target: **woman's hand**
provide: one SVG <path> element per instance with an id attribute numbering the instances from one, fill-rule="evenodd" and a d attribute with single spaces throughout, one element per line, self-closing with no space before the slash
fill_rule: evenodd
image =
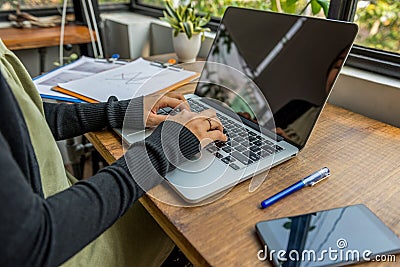
<path id="1" fill-rule="evenodd" d="M 163 115 L 157 114 L 158 110 L 162 108 L 169 107 L 173 109 L 178 108 L 181 110 L 185 110 L 190 112 L 190 108 L 186 100 L 182 94 L 174 92 L 169 92 L 167 93 L 155 93 L 145 96 L 143 100 L 144 104 L 144 115 L 145 127 L 155 127 L 163 121 L 167 119 L 168 115 Z"/>
<path id="2" fill-rule="evenodd" d="M 203 148 L 210 143 L 217 140 L 227 141 L 227 136 L 223 132 L 223 126 L 220 121 L 217 117 L 215 111 L 210 109 L 197 113 L 191 112 L 184 109 L 179 113 L 173 116 L 168 116 L 168 120 L 177 122 L 183 125 L 191 131 L 199 140 Z"/>

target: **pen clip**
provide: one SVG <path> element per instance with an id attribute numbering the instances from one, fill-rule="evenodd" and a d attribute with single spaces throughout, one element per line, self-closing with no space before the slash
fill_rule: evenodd
<path id="1" fill-rule="evenodd" d="M 183 69 L 180 67 L 174 66 L 173 64 L 166 62 L 168 63 L 164 63 L 159 61 L 152 61 L 150 64 L 150 65 L 155 66 L 162 68 L 165 68 L 177 71 L 181 71 Z"/>
<path id="2" fill-rule="evenodd" d="M 161 68 L 165 68 L 164 64 L 162 62 L 158 61 L 152 61 L 151 60 L 150 65 L 160 67 Z"/>
<path id="3" fill-rule="evenodd" d="M 313 186 L 318 183 L 324 180 L 330 176 L 330 174 L 327 175 L 317 180 L 310 183 L 309 186 Z"/>
<path id="4" fill-rule="evenodd" d="M 324 167 L 324 168 L 314 173 L 303 179 L 303 182 L 305 186 L 313 186 L 318 183 L 330 176 L 330 170 L 326 167 Z"/>

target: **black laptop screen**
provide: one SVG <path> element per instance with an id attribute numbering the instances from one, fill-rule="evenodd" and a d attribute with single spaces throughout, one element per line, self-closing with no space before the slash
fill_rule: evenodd
<path id="1" fill-rule="evenodd" d="M 321 19 L 230 7 L 225 13 L 203 70 L 200 81 L 208 81 L 199 83 L 196 89 L 197 95 L 219 100 L 223 102 L 238 114 L 258 123 L 262 126 L 274 131 L 301 149 L 307 140 L 322 108 L 352 45 L 357 29 L 356 24 Z M 237 70 L 227 74 L 222 67 L 216 71 L 214 62 L 227 65 Z M 258 90 L 244 82 L 245 78 L 252 79 L 268 102 L 269 108 L 265 103 Z"/>

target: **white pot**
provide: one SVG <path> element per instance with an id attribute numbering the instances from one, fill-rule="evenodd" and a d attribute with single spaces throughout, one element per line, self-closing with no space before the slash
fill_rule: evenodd
<path id="1" fill-rule="evenodd" d="M 175 37 L 173 35 L 173 42 L 174 50 L 177 55 L 179 63 L 180 62 L 187 63 L 191 62 L 195 62 L 200 49 L 201 43 L 201 35 L 199 34 L 192 35 L 192 39 L 188 39 L 188 38 L 185 33 L 181 32 Z"/>

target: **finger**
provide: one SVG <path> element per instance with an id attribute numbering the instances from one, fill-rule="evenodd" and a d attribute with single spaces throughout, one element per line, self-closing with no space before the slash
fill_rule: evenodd
<path id="1" fill-rule="evenodd" d="M 181 112 L 173 116 L 169 115 L 167 115 L 167 119 L 170 120 L 175 121 L 183 125 L 192 124 L 196 124 L 196 123 L 196 121 L 200 118 L 196 117 L 199 115 L 196 113 L 185 110 L 182 110 Z M 201 118 L 202 120 L 205 118 Z M 197 125 L 201 125 L 199 124 L 197 124 Z M 203 130 L 206 131 L 206 129 Z"/>
<path id="2" fill-rule="evenodd" d="M 206 134 L 208 135 L 206 136 L 214 141 L 219 140 L 223 141 L 227 141 L 227 137 L 222 131 L 216 130 L 212 130 L 214 131 L 210 131 Z"/>
<path id="3" fill-rule="evenodd" d="M 179 99 L 184 101 L 186 100 L 183 94 L 175 92 L 169 92 L 165 95 L 172 98 L 174 98 Z"/>
<path id="4" fill-rule="evenodd" d="M 182 110 L 191 111 L 191 109 L 189 103 L 185 100 L 183 101 L 179 104 L 179 109 Z"/>
<path id="5" fill-rule="evenodd" d="M 206 109 L 208 110 L 205 110 L 199 113 L 198 114 L 205 117 L 211 118 L 215 118 L 217 117 L 216 114 L 215 110 L 210 109 Z"/>
<path id="6" fill-rule="evenodd" d="M 210 118 L 209 120 L 211 125 L 210 130 L 216 130 L 223 131 L 223 126 L 219 119 L 217 118 Z"/>
<path id="7" fill-rule="evenodd" d="M 180 109 L 185 110 L 191 111 L 190 107 L 186 99 L 183 94 L 175 92 L 170 92 L 166 94 L 166 96 L 177 99 L 182 101 L 181 106 L 180 104 Z"/>
<path id="8" fill-rule="evenodd" d="M 168 115 L 165 115 L 153 114 L 150 119 L 150 122 L 149 123 L 154 126 L 159 124 L 164 121 L 168 118 Z"/>
<path id="9" fill-rule="evenodd" d="M 156 104 L 153 110 L 157 110 L 160 108 L 169 107 L 174 108 L 182 106 L 180 105 L 184 106 L 184 101 L 174 98 L 172 98 L 167 96 L 162 98 L 156 103 Z"/>

